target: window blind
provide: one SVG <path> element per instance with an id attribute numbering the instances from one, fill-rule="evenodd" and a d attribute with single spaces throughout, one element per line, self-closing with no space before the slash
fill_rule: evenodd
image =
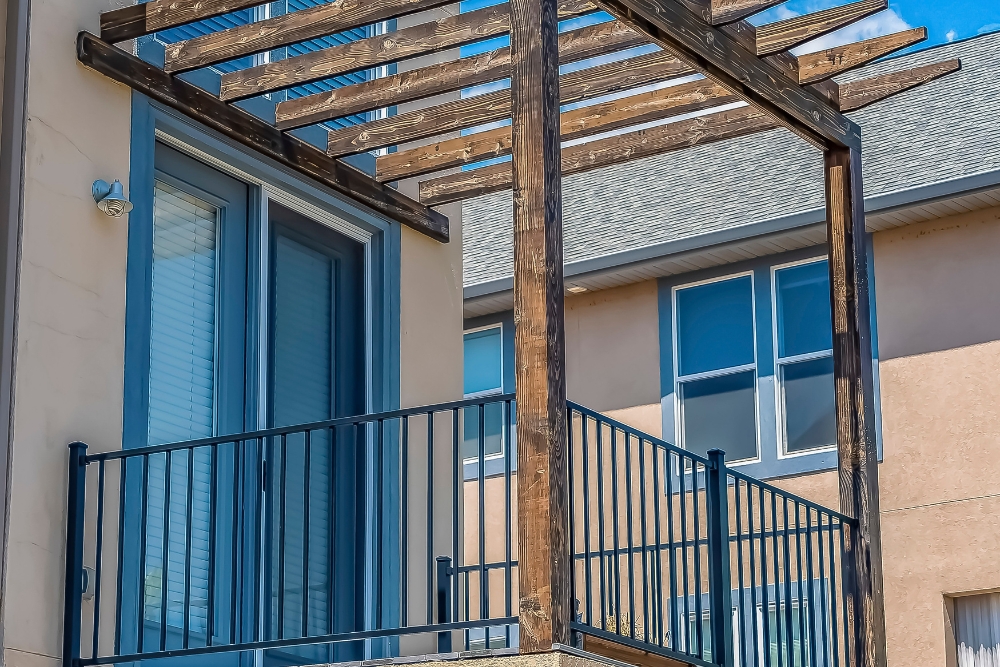
<path id="1" fill-rule="evenodd" d="M 954 598 L 956 617 L 955 622 L 956 640 L 959 667 L 997 667 L 1000 663 L 1000 592 Z"/>

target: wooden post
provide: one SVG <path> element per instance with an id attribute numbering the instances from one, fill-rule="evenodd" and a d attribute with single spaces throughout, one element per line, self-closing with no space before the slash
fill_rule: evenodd
<path id="1" fill-rule="evenodd" d="M 860 151 L 846 148 L 826 150 L 825 169 L 831 296 L 834 334 L 833 352 L 836 401 L 841 512 L 858 519 L 860 529 L 851 535 L 850 545 L 854 553 L 853 583 L 855 596 L 848 606 L 848 621 L 853 629 L 852 663 L 858 667 L 884 667 L 886 663 L 884 606 L 883 600 L 877 456 L 874 422 L 874 397 L 867 255 Z"/>
<path id="2" fill-rule="evenodd" d="M 557 0 L 512 0 L 511 5 L 511 73 L 514 212 L 514 297 L 518 470 L 519 607 L 520 653 L 549 651 L 554 643 L 569 644 L 571 612 L 567 445 L 560 147 Z"/>

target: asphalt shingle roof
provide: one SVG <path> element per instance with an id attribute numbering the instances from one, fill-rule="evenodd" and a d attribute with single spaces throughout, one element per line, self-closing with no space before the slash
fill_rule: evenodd
<path id="1" fill-rule="evenodd" d="M 563 214 L 566 262 L 585 260 L 810 211 L 824 206 L 821 153 L 785 129 L 780 129 L 719 143 L 710 144 L 570 176 L 563 180 Z M 962 59 L 962 70 L 849 115 L 862 127 L 865 196 L 873 197 L 1000 170 L 1000 32 L 879 62 L 837 80 L 845 81 L 953 58 Z M 464 285 L 468 286 L 512 275 L 512 204 L 510 190 L 469 200 L 463 204 Z"/>

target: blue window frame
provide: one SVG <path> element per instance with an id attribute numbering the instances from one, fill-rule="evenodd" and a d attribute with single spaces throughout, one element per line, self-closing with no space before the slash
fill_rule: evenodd
<path id="1" fill-rule="evenodd" d="M 660 280 L 659 299 L 663 433 L 679 445 L 701 454 L 714 447 L 726 451 L 727 462 L 744 467 L 746 473 L 762 479 L 837 467 L 837 463 L 828 262 L 821 248 L 812 248 Z M 873 354 L 877 354 L 873 271 L 869 265 L 873 340 Z M 879 430 L 877 355 L 873 366 L 876 395 L 876 436 Z"/>
<path id="2" fill-rule="evenodd" d="M 466 398 L 482 397 L 503 394 L 503 324 L 499 323 L 465 332 L 463 340 L 463 391 Z M 479 408 L 472 407 L 464 410 L 463 421 L 463 458 L 467 461 L 475 461 L 480 456 L 479 445 L 480 417 L 483 423 L 484 445 L 483 456 L 488 459 L 501 457 L 503 453 L 503 435 L 504 431 L 503 416 L 504 409 L 502 403 L 491 403 Z"/>

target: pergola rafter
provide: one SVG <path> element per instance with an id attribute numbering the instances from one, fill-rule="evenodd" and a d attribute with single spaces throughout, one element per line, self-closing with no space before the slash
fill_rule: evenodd
<path id="1" fill-rule="evenodd" d="M 81 32 L 78 52 L 80 62 L 167 105 L 385 215 L 441 241 L 448 241 L 447 220 L 431 206 L 514 188 L 514 292 L 516 332 L 519 470 L 532 479 L 517 488 L 525 519 L 519 522 L 522 650 L 546 650 L 558 643 L 569 644 L 570 606 L 566 557 L 565 374 L 563 350 L 561 176 L 784 126 L 825 153 L 834 355 L 842 510 L 859 518 L 860 531 L 850 537 L 859 567 L 852 575 L 860 607 L 848 610 L 861 638 L 852 649 L 855 665 L 885 665 L 877 486 L 860 151 L 861 129 L 844 114 L 960 69 L 959 61 L 944 61 L 839 84 L 832 78 L 926 39 L 926 30 L 918 28 L 805 54 L 790 51 L 887 8 L 887 0 L 858 0 L 834 8 L 754 27 L 745 18 L 779 4 L 780 0 L 524 0 L 428 20 L 387 33 L 224 74 L 218 93 L 203 90 L 175 75 L 451 4 L 456 0 L 339 0 L 167 45 L 161 69 L 111 44 L 264 3 L 259 0 L 153 0 L 101 16 L 101 38 Z M 277 101 L 274 119 L 262 120 L 232 103 L 390 64 L 397 73 L 311 95 Z M 413 67 L 408 60 L 441 53 L 509 33 L 510 47 Z M 369 121 L 337 129 L 325 122 L 429 99 L 423 108 L 392 115 L 371 113 Z M 377 156 L 374 176 L 344 164 L 341 158 L 389 146 L 400 150 Z M 614 19 L 559 33 L 559 20 L 605 9 Z M 326 130 L 326 146 L 315 146 L 288 132 L 318 124 Z M 483 83 L 501 87 L 509 77 L 511 87 L 459 99 L 436 99 Z M 415 202 L 387 183 L 424 176 Z M 512 161 L 440 175 L 432 174 L 510 155 Z M 643 44 L 660 48 L 625 59 L 626 50 Z M 575 62 L 577 70 L 559 76 L 559 65 Z M 719 636 L 719 646 L 731 646 L 732 637 Z"/>

